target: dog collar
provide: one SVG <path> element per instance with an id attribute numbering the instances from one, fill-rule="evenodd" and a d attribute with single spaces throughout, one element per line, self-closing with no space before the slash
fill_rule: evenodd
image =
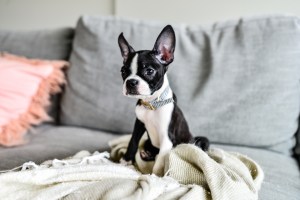
<path id="1" fill-rule="evenodd" d="M 146 109 L 151 110 L 156 110 L 156 109 L 172 102 L 174 102 L 173 98 L 172 97 L 167 99 L 166 98 L 169 92 L 170 88 L 169 85 L 160 96 L 149 102 L 147 101 L 142 100 L 140 101 L 141 103 Z"/>

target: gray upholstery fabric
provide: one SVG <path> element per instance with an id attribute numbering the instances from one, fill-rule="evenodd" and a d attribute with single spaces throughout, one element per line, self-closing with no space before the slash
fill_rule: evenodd
<path id="1" fill-rule="evenodd" d="M 88 17 L 80 19 L 76 29 L 76 33 L 73 44 L 73 50 L 70 58 L 71 66 L 67 73 L 68 84 L 62 100 L 61 109 L 61 124 L 74 125 L 95 128 L 117 132 L 130 132 L 133 126 L 134 120 L 134 112 L 135 104 L 134 100 L 122 97 L 122 81 L 120 76 L 121 58 L 116 39 L 118 31 L 115 31 L 113 27 L 115 25 L 108 21 L 97 18 L 90 20 Z"/>
<path id="2" fill-rule="evenodd" d="M 5 51 L 9 53 L 30 58 L 46 59 L 51 60 L 67 60 L 69 57 L 74 33 L 74 29 L 68 28 L 58 28 L 60 29 L 47 30 L 25 31 L 16 31 L 0 30 L 0 51 Z M 59 95 L 52 96 L 52 104 L 49 110 L 50 115 L 57 121 L 58 113 L 58 103 Z"/>
<path id="3" fill-rule="evenodd" d="M 58 28 L 60 29 L 47 30 L 25 31 L 16 31 L 0 30 L 0 51 L 5 51 L 14 54 L 31 58 L 50 59 L 59 59 L 66 60 L 69 58 L 74 32 L 73 28 Z"/>
<path id="4" fill-rule="evenodd" d="M 28 142 L 26 145 L 10 148 L 0 147 L 0 170 L 9 169 L 19 166 L 26 162 L 31 161 L 38 163 L 40 163 L 46 160 L 55 158 L 60 159 L 70 156 L 81 150 L 96 151 L 103 151 L 108 150 L 108 146 L 107 142 L 117 136 L 99 131 L 98 131 L 74 127 L 70 127 L 47 125 L 43 125 L 31 130 L 28 135 Z"/>
<path id="5" fill-rule="evenodd" d="M 294 135 L 297 131 L 299 110 L 300 38 L 299 19 L 292 16 L 273 16 L 271 17 L 245 18 L 234 21 L 217 23 L 209 27 L 191 26 L 180 25 L 175 27 L 177 42 L 174 61 L 169 68 L 169 75 L 172 88 L 177 95 L 179 104 L 183 111 L 194 135 L 204 135 L 216 142 L 268 148 L 288 154 L 295 142 Z M 80 19 L 77 25 L 73 51 L 71 57 L 72 66 L 68 72 L 69 84 L 66 89 L 62 104 L 62 124 L 90 127 L 117 132 L 131 132 L 133 127 L 135 100 L 123 97 L 121 93 L 122 87 L 120 72 L 122 60 L 117 42 L 118 35 L 123 32 L 128 41 L 136 50 L 152 48 L 156 38 L 165 24 L 160 24 L 122 19 L 85 16 Z"/>

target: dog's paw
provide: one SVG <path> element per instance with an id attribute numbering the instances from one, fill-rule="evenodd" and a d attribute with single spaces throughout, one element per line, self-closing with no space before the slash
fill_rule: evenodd
<path id="1" fill-rule="evenodd" d="M 194 140 L 194 144 L 200 148 L 204 151 L 208 151 L 210 144 L 209 140 L 205 137 L 203 137 L 197 136 L 199 137 L 195 137 Z"/>
<path id="2" fill-rule="evenodd" d="M 119 162 L 120 162 L 120 164 L 128 166 L 129 165 L 133 165 L 132 161 L 127 161 L 123 158 L 121 158 Z"/>
<path id="3" fill-rule="evenodd" d="M 141 150 L 140 152 L 140 156 L 142 160 L 147 161 L 154 161 L 155 160 L 155 156 L 157 155 L 151 155 L 153 154 L 149 151 L 147 151 Z"/>

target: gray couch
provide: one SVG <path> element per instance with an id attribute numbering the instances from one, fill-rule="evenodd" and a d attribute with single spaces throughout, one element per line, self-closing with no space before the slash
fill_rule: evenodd
<path id="1" fill-rule="evenodd" d="M 169 77 L 173 91 L 177 94 L 178 102 L 186 117 L 193 135 L 205 135 L 213 142 L 212 146 L 222 148 L 229 151 L 236 151 L 249 156 L 261 165 L 265 173 L 265 179 L 259 194 L 260 199 L 268 200 L 279 199 L 300 199 L 300 172 L 297 161 L 300 157 L 300 136 L 298 132 L 299 122 L 300 98 L 300 18 L 292 16 L 280 16 L 263 16 L 218 23 L 208 26 L 174 25 L 177 41 L 175 52 L 175 60 L 169 70 Z M 10 169 L 30 160 L 38 163 L 48 159 L 67 157 L 81 150 L 100 151 L 108 150 L 107 141 L 129 132 L 133 129 L 135 100 L 122 96 L 122 82 L 120 72 L 122 60 L 117 43 L 117 36 L 122 32 L 135 49 L 151 49 L 158 34 L 165 24 L 108 17 L 82 16 L 79 21 L 76 28 L 24 32 L 0 31 L 0 50 L 32 58 L 55 59 L 62 59 L 71 61 L 71 67 L 66 71 L 68 83 L 63 93 L 53 97 L 52 105 L 49 111 L 54 118 L 53 123 L 45 123 L 30 130 L 27 136 L 29 141 L 26 145 L 10 148 L 0 147 L 0 169 Z"/>

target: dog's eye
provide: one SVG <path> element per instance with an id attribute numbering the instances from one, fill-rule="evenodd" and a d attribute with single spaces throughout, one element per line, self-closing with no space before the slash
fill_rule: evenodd
<path id="1" fill-rule="evenodd" d="M 123 68 L 119 71 L 121 72 L 121 76 L 124 78 L 125 78 L 127 73 L 126 69 Z"/>
<path id="2" fill-rule="evenodd" d="M 154 72 L 154 70 L 150 68 L 146 69 L 146 73 L 145 71 L 146 75 L 148 75 L 149 76 L 153 74 Z"/>
<path id="3" fill-rule="evenodd" d="M 121 68 L 120 73 L 121 71 L 122 75 L 126 73 L 126 70 L 123 68 Z"/>

